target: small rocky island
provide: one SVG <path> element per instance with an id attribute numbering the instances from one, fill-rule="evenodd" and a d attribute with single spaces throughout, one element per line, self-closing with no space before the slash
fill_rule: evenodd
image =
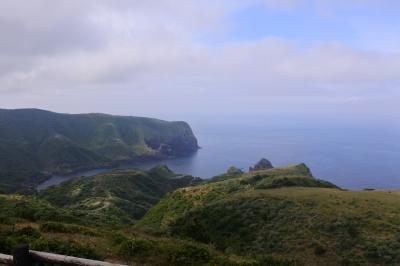
<path id="1" fill-rule="evenodd" d="M 249 167 L 249 172 L 252 172 L 261 170 L 265 170 L 273 168 L 273 166 L 270 161 L 264 158 L 263 158 L 257 162 L 253 167 Z"/>

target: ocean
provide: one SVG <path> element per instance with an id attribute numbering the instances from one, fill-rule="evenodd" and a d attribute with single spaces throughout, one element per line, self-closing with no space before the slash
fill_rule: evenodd
<path id="1" fill-rule="evenodd" d="M 343 188 L 356 190 L 365 188 L 384 189 L 400 189 L 400 127 L 394 123 L 363 123 L 322 121 L 306 121 L 280 120 L 272 121 L 268 118 L 246 119 L 222 119 L 218 121 L 211 118 L 189 121 L 199 142 L 200 150 L 191 156 L 154 162 L 131 163 L 120 166 L 120 168 L 150 168 L 159 163 L 164 163 L 177 173 L 190 174 L 204 178 L 208 178 L 225 172 L 231 165 L 247 171 L 249 166 L 254 165 L 260 158 L 267 158 L 276 167 L 303 162 L 309 167 L 315 177 L 327 180 Z M 50 185 L 57 184 L 76 176 L 88 176 L 108 171 L 112 169 L 96 169 L 71 175 L 55 176 L 40 185 L 37 189 L 42 189 Z"/>

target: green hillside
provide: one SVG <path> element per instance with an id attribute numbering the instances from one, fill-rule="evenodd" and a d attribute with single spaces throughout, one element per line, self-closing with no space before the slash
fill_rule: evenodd
<path id="1" fill-rule="evenodd" d="M 97 259 L 134 265 L 244 265 L 262 265 L 252 259 L 226 255 L 209 245 L 189 240 L 183 240 L 170 237 L 166 235 L 156 235 L 134 229 L 133 224 L 146 210 L 157 202 L 165 193 L 179 187 L 193 185 L 201 181 L 198 177 L 176 175 L 164 166 L 158 166 L 148 171 L 136 170 L 122 170 L 100 175 L 67 182 L 47 189 L 35 196 L 11 195 L 0 195 L 0 253 L 11 254 L 14 246 L 22 242 L 28 243 L 31 249 L 87 258 Z"/>
<path id="2" fill-rule="evenodd" d="M 50 187 L 40 192 L 39 197 L 55 206 L 90 217 L 90 221 L 100 224 L 123 225 L 132 224 L 139 219 L 168 192 L 172 191 L 178 188 L 194 185 L 200 183 L 201 179 L 190 176 L 178 175 L 174 173 L 165 166 L 160 165 L 147 171 L 137 169 L 123 170 L 116 170 L 109 173 L 68 181 L 60 185 Z"/>
<path id="3" fill-rule="evenodd" d="M 34 249 L 70 255 L 138 265 L 247 265 L 255 266 L 326 265 L 400 265 L 400 191 L 349 191 L 341 189 L 331 183 L 314 178 L 309 168 L 304 163 L 287 167 L 256 170 L 246 173 L 231 167 L 227 173 L 204 181 L 190 176 L 176 175 L 165 166 L 158 166 L 148 171 L 138 170 L 118 170 L 105 174 L 73 180 L 48 188 L 36 195 L 29 196 L 15 195 L 0 195 L 0 252 L 9 253 L 17 243 L 26 242 Z"/>
<path id="4" fill-rule="evenodd" d="M 184 122 L 169 122 L 155 119 L 101 114 L 61 114 L 35 109 L 24 109 L 10 110 L 0 109 L 0 189 L 6 192 L 29 186 L 34 185 L 45 179 L 48 174 L 61 173 L 67 173 L 83 169 L 115 165 L 117 162 L 126 160 L 153 159 L 174 156 L 186 155 L 198 149 L 197 141 L 189 125 Z"/>
<path id="5" fill-rule="evenodd" d="M 183 188 L 170 193 L 151 209 L 138 224 L 138 228 L 166 233 L 180 239 L 188 239 L 213 246 L 220 252 L 254 258 L 266 255 L 282 257 L 294 260 L 300 265 L 398 265 L 400 261 L 400 191 L 347 191 L 339 189 L 331 183 L 313 178 L 308 168 L 302 164 L 287 167 L 264 170 L 223 178 L 219 177 L 199 186 Z"/>
<path id="6" fill-rule="evenodd" d="M 211 246 L 188 240 L 182 240 L 165 236 L 155 236 L 133 229 L 128 224 L 124 227 L 115 228 L 106 224 L 92 224 L 91 218 L 61 208 L 57 208 L 45 201 L 34 197 L 15 195 L 0 195 L 0 253 L 11 254 L 14 247 L 20 243 L 28 243 L 31 249 L 73 256 L 134 265 L 155 265 L 166 266 L 175 265 L 179 266 L 196 265 L 209 265 L 234 266 L 247 265 L 262 266 L 253 260 L 234 256 L 228 256 L 216 250 Z"/>

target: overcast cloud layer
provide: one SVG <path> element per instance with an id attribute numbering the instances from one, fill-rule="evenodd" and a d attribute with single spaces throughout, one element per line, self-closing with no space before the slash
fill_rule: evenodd
<path id="1" fill-rule="evenodd" d="M 34 107 L 66 112 L 106 112 L 120 114 L 162 116 L 169 114 L 179 119 L 179 114 L 241 113 L 252 114 L 284 113 L 321 114 L 350 114 L 356 117 L 381 116 L 395 116 L 400 110 L 400 25 L 397 15 L 400 6 L 397 1 L 335 1 L 277 0 L 197 1 L 159 0 L 155 1 L 67 0 L 1 0 L 0 5 L 0 108 Z M 306 24 L 297 24 L 293 17 Z"/>

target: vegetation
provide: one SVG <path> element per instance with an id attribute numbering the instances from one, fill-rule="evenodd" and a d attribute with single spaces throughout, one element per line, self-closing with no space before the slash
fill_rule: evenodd
<path id="1" fill-rule="evenodd" d="M 286 167 L 258 170 L 247 173 L 233 171 L 206 181 L 202 181 L 188 176 L 178 176 L 164 166 L 158 166 L 148 171 L 138 170 L 121 170 L 86 178 L 74 180 L 47 189 L 36 195 L 0 195 L 0 252 L 10 253 L 13 246 L 21 242 L 28 242 L 33 249 L 136 265 L 250 265 L 254 266 L 319 265 L 400 265 L 400 192 L 375 190 L 345 191 L 330 183 L 314 178 L 306 165 L 300 164 Z"/>
<path id="2" fill-rule="evenodd" d="M 256 260 L 243 258 L 236 256 L 229 256 L 217 251 L 211 246 L 187 240 L 181 240 L 164 236 L 151 235 L 132 229 L 129 225 L 122 228 L 115 229 L 106 224 L 101 225 L 95 224 L 83 227 L 82 223 L 91 224 L 84 220 L 75 220 L 75 224 L 65 216 L 27 216 L 15 210 L 18 204 L 29 202 L 32 213 L 50 206 L 47 202 L 32 197 L 9 195 L 2 195 L 0 203 L 1 208 L 0 225 L 0 253 L 11 254 L 13 247 L 22 242 L 28 243 L 31 249 L 86 258 L 97 259 L 130 264 L 164 265 L 261 265 Z M 60 207 L 49 211 L 57 210 L 64 213 Z M 45 221 L 49 219 L 53 221 Z"/>
<path id="3" fill-rule="evenodd" d="M 400 261 L 400 241 L 398 237 L 400 232 L 400 191 L 344 191 L 330 183 L 313 178 L 308 168 L 302 164 L 283 168 L 277 168 L 249 173 L 219 181 L 214 180 L 198 186 L 179 189 L 169 194 L 150 210 L 138 224 L 137 228 L 157 231 L 181 239 L 186 239 L 214 246 L 219 252 L 254 258 L 264 254 L 293 260 L 292 263 L 307 265 L 398 265 Z"/>
<path id="4" fill-rule="evenodd" d="M 175 190 L 176 188 L 188 186 L 199 183 L 201 179 L 188 176 L 176 175 L 167 167 L 163 165 L 159 165 L 147 171 L 137 169 L 123 170 L 116 170 L 109 173 L 68 181 L 59 186 L 53 186 L 39 193 L 39 198 L 43 199 L 58 207 L 68 210 L 73 213 L 79 214 L 80 217 L 87 217 L 90 223 L 117 225 L 122 225 L 133 224 L 135 220 L 139 219 L 168 192 Z"/>
<path id="5" fill-rule="evenodd" d="M 197 150 L 197 141 L 187 123 L 183 122 L 169 122 L 155 119 L 136 117 L 114 116 L 102 114 L 81 114 L 77 115 L 61 114 L 35 109 L 26 109 L 10 110 L 0 109 L 0 189 L 4 192 L 12 192 L 36 185 L 47 178 L 50 173 L 68 173 L 83 169 L 110 166 L 119 161 L 184 155 Z"/>

